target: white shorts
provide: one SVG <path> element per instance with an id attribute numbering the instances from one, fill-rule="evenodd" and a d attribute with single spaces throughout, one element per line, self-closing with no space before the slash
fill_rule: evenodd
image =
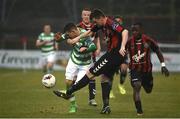
<path id="1" fill-rule="evenodd" d="M 50 62 L 50 63 L 54 63 L 56 59 L 56 53 L 55 52 L 47 55 L 42 55 L 42 65 L 45 65 Z"/>
<path id="2" fill-rule="evenodd" d="M 72 58 L 70 58 L 67 65 L 66 69 L 66 73 L 65 74 L 66 80 L 74 80 L 75 76 L 77 76 L 77 77 L 75 82 L 78 82 L 86 73 L 90 67 L 90 63 L 89 65 L 78 65 L 74 63 L 71 59 Z"/>

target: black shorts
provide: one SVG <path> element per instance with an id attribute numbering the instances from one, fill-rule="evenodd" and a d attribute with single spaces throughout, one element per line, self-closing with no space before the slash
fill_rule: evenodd
<path id="1" fill-rule="evenodd" d="M 112 78 L 114 74 L 114 73 L 117 69 L 118 67 L 119 69 L 120 63 L 121 65 L 124 60 L 124 57 L 121 55 L 120 55 L 118 51 L 115 51 L 111 50 L 113 51 L 107 52 L 94 64 L 95 65 L 91 67 L 89 71 L 90 71 L 93 75 L 98 76 L 101 74 L 103 74 L 109 78 Z"/>
<path id="2" fill-rule="evenodd" d="M 140 81 L 142 86 L 146 89 L 147 88 L 152 88 L 153 86 L 153 79 L 152 72 L 138 72 L 135 70 L 131 70 L 130 73 L 131 79 L 131 83 L 132 87 L 134 87 L 134 83 L 137 81 Z"/>

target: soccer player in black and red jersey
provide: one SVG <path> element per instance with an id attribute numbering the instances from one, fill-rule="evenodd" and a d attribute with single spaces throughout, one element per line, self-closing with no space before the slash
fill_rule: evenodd
<path id="1" fill-rule="evenodd" d="M 164 59 L 159 47 L 158 46 L 157 42 L 148 36 L 144 34 L 142 28 L 142 24 L 140 23 L 136 23 L 132 25 L 132 36 L 128 41 L 126 47 L 127 45 L 127 50 L 129 54 L 130 60 L 129 66 L 131 79 L 131 84 L 133 88 L 133 97 L 135 105 L 137 111 L 137 115 L 142 115 L 143 113 L 140 96 L 140 91 L 142 86 L 143 87 L 146 93 L 151 93 L 153 86 L 152 66 L 150 55 L 151 51 L 155 52 L 157 55 L 161 63 L 161 69 L 163 74 L 165 74 L 165 76 L 169 76 L 169 72 L 166 67 L 165 64 Z"/>
<path id="2" fill-rule="evenodd" d="M 128 62 L 128 58 L 126 55 L 126 59 L 124 61 L 117 70 L 116 73 L 117 75 L 118 73 L 120 77 L 120 81 L 118 85 L 119 90 L 120 94 L 126 94 L 126 91 L 123 85 L 125 81 L 127 74 Z M 118 23 L 121 25 L 123 25 L 123 21 L 121 16 L 117 15 L 117 16 L 111 18 L 113 19 Z M 111 85 L 110 98 L 115 98 L 115 96 L 112 89 L 112 86 L 114 78 L 112 77 L 111 81 Z M 107 39 L 106 42 L 108 42 Z"/>
<path id="3" fill-rule="evenodd" d="M 91 79 L 92 80 L 95 76 L 99 76 L 101 74 L 105 75 L 108 79 L 111 78 L 116 70 L 124 60 L 125 59 L 124 57 L 126 53 L 125 49 L 126 43 L 128 39 L 128 30 L 124 28 L 115 21 L 106 16 L 105 15 L 101 10 L 97 9 L 94 9 L 90 17 L 96 25 L 90 30 L 83 34 L 82 34 L 74 39 L 71 39 L 75 42 L 79 42 L 81 38 L 86 37 L 99 30 L 108 31 L 107 33 L 106 31 L 108 38 L 109 36 L 108 48 L 107 52 L 96 62 L 94 66 L 93 66 L 89 69 L 84 77 L 78 82 L 72 85 L 66 92 L 66 93 L 59 91 L 53 91 L 56 95 L 65 99 L 67 99 L 71 98 L 73 93 L 78 90 L 79 90 L 87 85 Z M 110 88 L 109 83 L 104 82 L 102 85 L 103 94 L 103 107 L 101 111 L 102 114 L 110 113 L 111 111 L 109 105 L 109 96 Z"/>

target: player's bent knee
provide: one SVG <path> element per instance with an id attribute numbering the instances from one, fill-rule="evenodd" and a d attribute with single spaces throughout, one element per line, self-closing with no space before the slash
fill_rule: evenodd
<path id="1" fill-rule="evenodd" d="M 101 83 L 108 82 L 110 81 L 110 78 L 106 77 L 108 76 L 102 75 L 101 76 Z"/>
<path id="2" fill-rule="evenodd" d="M 94 75 L 88 70 L 86 73 L 86 75 L 87 75 L 89 79 L 94 80 L 93 78 L 96 76 Z"/>

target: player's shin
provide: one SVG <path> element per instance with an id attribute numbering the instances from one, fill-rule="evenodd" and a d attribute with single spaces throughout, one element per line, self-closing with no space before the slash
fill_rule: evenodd
<path id="1" fill-rule="evenodd" d="M 66 92 L 67 95 L 70 95 L 76 91 L 79 90 L 84 87 L 88 84 L 89 84 L 90 79 L 86 74 L 83 78 L 71 86 Z"/>
<path id="2" fill-rule="evenodd" d="M 122 85 L 125 81 L 126 75 L 127 77 L 127 72 L 121 72 L 120 77 L 120 84 Z"/>
<path id="3" fill-rule="evenodd" d="M 102 95 L 103 103 L 103 107 L 109 106 L 109 101 L 110 87 L 110 83 L 108 82 L 103 82 L 101 83 L 102 91 Z"/>
<path id="4" fill-rule="evenodd" d="M 95 98 L 96 90 L 96 85 L 95 87 L 96 83 L 95 85 L 95 80 L 91 80 L 89 83 L 89 100 L 91 100 Z"/>
<path id="5" fill-rule="evenodd" d="M 141 87 L 140 82 L 136 82 L 134 83 L 133 92 L 133 96 L 135 105 L 137 112 L 137 114 L 141 115 L 142 113 L 143 115 L 142 104 L 141 106 L 140 92 Z"/>

